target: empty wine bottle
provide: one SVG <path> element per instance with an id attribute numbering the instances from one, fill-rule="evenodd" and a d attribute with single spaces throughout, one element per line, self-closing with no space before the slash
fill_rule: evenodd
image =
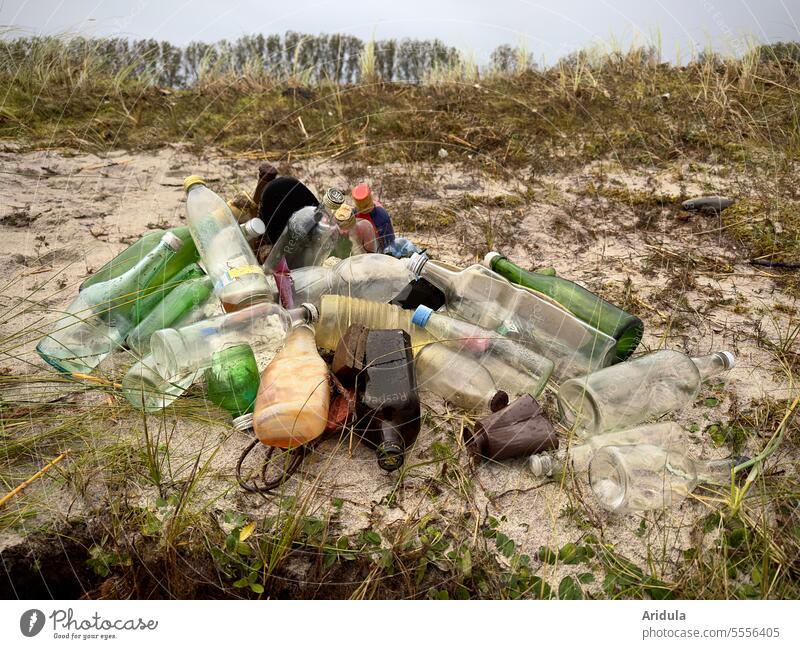
<path id="1" fill-rule="evenodd" d="M 290 269 L 320 265 L 329 256 L 335 245 L 338 238 L 338 228 L 334 214 L 344 201 L 344 195 L 339 191 L 330 187 L 326 192 L 321 203 L 315 207 L 308 206 L 300 209 L 291 216 L 284 231 L 270 252 L 264 264 L 264 269 L 270 272 L 274 270 L 281 258 L 285 258 Z"/>
<path id="2" fill-rule="evenodd" d="M 642 338 L 644 326 L 639 318 L 626 312 L 577 284 L 560 277 L 526 271 L 496 252 L 489 252 L 483 260 L 484 265 L 513 283 L 539 292 L 553 299 L 577 317 L 616 340 L 616 361 L 626 360 L 633 352 Z"/>
<path id="3" fill-rule="evenodd" d="M 206 186 L 204 180 L 197 176 L 188 176 L 183 183 L 187 195 L 187 218 L 192 237 L 208 274 L 212 279 L 215 292 L 226 312 L 236 311 L 254 303 L 271 299 L 272 294 L 265 275 L 226 202 Z"/>
<path id="4" fill-rule="evenodd" d="M 365 440 L 375 448 L 379 466 L 386 471 L 396 470 L 403 464 L 406 451 L 416 439 L 420 428 L 420 405 L 417 390 L 409 334 L 401 330 L 370 330 L 366 342 L 364 389 L 359 402 L 359 417 L 356 428 Z"/>
<path id="5" fill-rule="evenodd" d="M 213 294 L 212 280 L 207 276 L 202 276 L 183 283 L 173 289 L 166 296 L 128 336 L 126 340 L 128 347 L 143 356 L 150 352 L 150 340 L 154 332 L 170 327 L 191 310 L 204 303 Z"/>
<path id="6" fill-rule="evenodd" d="M 595 453 L 589 465 L 589 480 L 593 493 L 603 507 L 617 514 L 668 508 L 681 502 L 701 483 L 726 486 L 731 485 L 732 471 L 736 464 L 736 458 L 711 461 L 698 461 L 675 449 L 664 449 L 654 445 L 638 444 L 622 446 L 605 446 Z"/>
<path id="7" fill-rule="evenodd" d="M 135 325 L 135 315 L 136 299 L 142 286 L 146 285 L 164 266 L 169 259 L 182 245 L 180 239 L 167 232 L 156 247 L 125 273 L 113 279 L 93 285 L 81 292 L 37 346 L 37 351 L 43 359 L 60 371 L 85 373 L 90 372 L 110 353 L 121 344 Z"/>
<path id="8" fill-rule="evenodd" d="M 680 449 L 686 445 L 686 435 L 684 430 L 675 422 L 661 422 L 652 424 L 641 425 L 629 429 L 592 435 L 584 439 L 578 444 L 571 445 L 568 451 L 563 448 L 558 453 L 544 453 L 531 456 L 529 466 L 534 476 L 558 479 L 570 468 L 573 474 L 580 474 L 587 471 L 591 460 L 596 451 L 605 446 L 618 446 L 644 444 L 667 449 Z"/>
<path id="9" fill-rule="evenodd" d="M 271 303 L 258 303 L 234 313 L 228 313 L 178 329 L 170 328 L 157 331 L 151 336 L 151 351 L 161 375 L 169 378 L 197 369 L 203 369 L 209 366 L 213 353 L 230 346 L 245 343 L 249 343 L 255 352 L 264 349 L 277 349 L 284 341 L 287 331 L 295 324 L 312 322 L 316 319 L 317 311 L 313 305 L 304 305 L 298 309 L 287 310 L 279 305 Z"/>
<path id="10" fill-rule="evenodd" d="M 473 265 L 463 270 L 449 268 L 444 265 L 430 261 L 423 255 L 416 254 L 406 261 L 410 270 L 431 282 L 446 294 L 448 312 L 464 320 L 522 342 L 539 354 L 553 361 L 555 365 L 553 376 L 560 380 L 580 375 L 611 364 L 614 360 L 616 341 L 553 303 L 522 287 L 515 286 L 496 273 L 480 265 Z"/>
<path id="11" fill-rule="evenodd" d="M 240 344 L 220 350 L 213 354 L 210 367 L 205 370 L 204 375 L 206 383 L 207 399 L 229 413 L 234 418 L 234 425 L 238 429 L 242 426 L 243 416 L 253 412 L 260 382 L 260 375 L 252 348 L 247 344 Z"/>
<path id="12" fill-rule="evenodd" d="M 293 326 L 286 339 L 285 345 L 274 357 L 262 374 L 253 416 L 255 434 L 263 444 L 280 448 L 295 448 L 314 440 L 322 434 L 327 423 L 331 397 L 327 365 L 318 352 L 315 344 L 313 326 L 303 323 Z"/>
<path id="13" fill-rule="evenodd" d="M 720 352 L 697 358 L 690 358 L 676 351 L 662 350 L 564 382 L 558 392 L 559 409 L 565 426 L 574 428 L 579 435 L 590 435 L 610 430 L 624 429 L 676 410 L 694 401 L 698 394 L 703 381 L 734 366 L 736 358 L 729 352 Z"/>

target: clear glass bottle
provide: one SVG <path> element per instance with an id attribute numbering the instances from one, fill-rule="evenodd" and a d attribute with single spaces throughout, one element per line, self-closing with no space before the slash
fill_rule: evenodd
<path id="1" fill-rule="evenodd" d="M 86 373 L 90 372 L 110 353 L 121 344 L 135 325 L 136 301 L 140 291 L 164 266 L 173 254 L 181 248 L 182 241 L 171 233 L 165 233 L 156 247 L 135 265 L 118 277 L 93 285 L 81 292 L 47 334 L 38 344 L 36 350 L 44 360 L 60 371 Z"/>
<path id="2" fill-rule="evenodd" d="M 615 359 L 616 341 L 547 299 L 523 287 L 515 286 L 496 273 L 477 264 L 463 270 L 453 269 L 431 261 L 423 255 L 416 254 L 406 260 L 410 270 L 429 281 L 445 293 L 447 300 L 447 310 L 460 318 L 524 343 L 536 352 L 555 363 L 553 376 L 559 380 L 581 375 L 611 364 Z"/>
<path id="3" fill-rule="evenodd" d="M 264 349 L 276 349 L 283 344 L 287 331 L 295 324 L 312 322 L 316 319 L 317 309 L 312 305 L 304 305 L 298 309 L 287 310 L 279 305 L 271 303 L 259 303 L 233 313 L 228 313 L 178 329 L 173 328 L 156 331 L 151 338 L 151 351 L 160 374 L 169 378 L 194 370 L 208 368 L 214 353 L 232 345 L 249 343 L 255 352 Z"/>
<path id="4" fill-rule="evenodd" d="M 342 295 L 380 302 L 387 302 L 396 296 L 415 276 L 406 266 L 403 261 L 383 254 L 362 254 L 343 259 L 330 269 L 318 266 L 301 268 L 291 271 L 295 303 L 307 302 L 319 305 L 322 296 L 328 294 Z"/>
<path id="5" fill-rule="evenodd" d="M 591 460 L 596 451 L 606 446 L 618 446 L 644 444 L 667 449 L 680 449 L 686 446 L 686 434 L 682 427 L 673 422 L 659 422 L 637 426 L 624 430 L 603 433 L 590 436 L 584 439 L 578 444 L 570 445 L 569 450 L 563 448 L 553 453 L 544 453 L 531 456 L 529 462 L 530 469 L 534 476 L 558 479 L 570 468 L 573 474 L 580 474 L 587 471 Z"/>
<path id="6" fill-rule="evenodd" d="M 701 483 L 724 485 L 731 485 L 731 471 L 737 462 L 733 458 L 711 461 L 700 461 L 690 458 L 683 452 L 672 449 L 664 449 L 653 445 L 639 444 L 623 446 L 606 446 L 596 452 L 589 465 L 589 480 L 593 493 L 603 507 L 617 514 L 668 508 L 680 503 Z"/>
<path id="7" fill-rule="evenodd" d="M 731 352 L 719 352 L 694 359 L 672 350 L 661 350 L 562 383 L 558 393 L 558 402 L 564 425 L 582 435 L 590 435 L 610 430 L 624 429 L 681 408 L 695 400 L 703 381 L 734 366 L 735 358 Z"/>
<path id="8" fill-rule="evenodd" d="M 291 269 L 320 265 L 330 255 L 339 237 L 338 228 L 334 214 L 344 201 L 344 195 L 338 190 L 331 188 L 326 191 L 321 203 L 315 207 L 304 207 L 291 216 L 283 232 L 271 250 L 264 264 L 264 269 L 270 272 L 274 270 L 282 257 Z"/>
<path id="9" fill-rule="evenodd" d="M 489 252 L 483 260 L 483 265 L 516 284 L 537 291 L 553 299 L 583 321 L 612 337 L 616 340 L 616 361 L 623 361 L 630 357 L 642 338 L 644 326 L 640 318 L 626 312 L 581 286 L 564 278 L 527 271 L 496 252 Z"/>
<path id="10" fill-rule="evenodd" d="M 272 293 L 266 277 L 230 209 L 225 201 L 206 186 L 202 178 L 190 175 L 184 182 L 184 188 L 187 194 L 187 218 L 193 240 L 204 263 L 207 274 L 212 278 L 215 292 L 226 312 L 235 311 L 254 303 L 272 299 Z"/>
<path id="11" fill-rule="evenodd" d="M 266 445 L 281 448 L 295 448 L 311 441 L 322 434 L 327 423 L 330 404 L 329 368 L 317 351 L 313 326 L 306 323 L 296 323 L 287 335 L 285 344 L 262 373 L 253 415 L 254 431 L 261 442 Z"/>
<path id="12" fill-rule="evenodd" d="M 489 331 L 481 327 L 436 313 L 426 306 L 419 306 L 412 316 L 412 323 L 426 330 L 433 338 L 450 346 L 462 354 L 472 356 L 483 364 L 486 360 L 490 367 L 496 367 L 500 371 L 491 375 L 496 385 L 513 397 L 527 393 L 536 398 L 544 388 L 553 370 L 554 365 L 552 361 L 539 355 L 526 347 L 495 332 Z"/>
<path id="13" fill-rule="evenodd" d="M 509 399 L 507 393 L 499 390 L 490 374 L 476 359 L 460 353 L 451 347 L 441 343 L 434 343 L 425 346 L 416 353 L 415 360 L 415 367 L 417 386 L 421 392 L 428 391 L 437 395 L 456 407 L 474 414 L 483 414 L 496 411 L 508 404 Z"/>

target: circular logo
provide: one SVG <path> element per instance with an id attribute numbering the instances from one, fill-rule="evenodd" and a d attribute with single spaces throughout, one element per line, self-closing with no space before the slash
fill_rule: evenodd
<path id="1" fill-rule="evenodd" d="M 23 635 L 27 637 L 32 637 L 37 635 L 42 629 L 45 623 L 45 615 L 41 610 L 35 609 L 31 609 L 24 612 L 20 619 L 20 629 Z"/>

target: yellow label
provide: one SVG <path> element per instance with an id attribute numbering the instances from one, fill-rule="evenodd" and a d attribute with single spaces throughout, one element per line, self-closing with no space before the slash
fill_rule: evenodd
<path id="1" fill-rule="evenodd" d="M 228 272 L 229 277 L 233 279 L 249 274 L 263 274 L 263 271 L 261 267 L 252 265 L 248 265 L 230 269 Z"/>

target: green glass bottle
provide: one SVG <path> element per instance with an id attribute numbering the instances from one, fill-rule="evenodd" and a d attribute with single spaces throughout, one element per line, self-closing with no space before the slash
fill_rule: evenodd
<path id="1" fill-rule="evenodd" d="M 211 279 L 203 274 L 194 263 L 193 265 L 202 275 L 187 280 L 170 290 L 166 295 L 150 312 L 129 335 L 126 340 L 127 346 L 142 356 L 150 352 L 150 338 L 155 331 L 169 327 L 191 310 L 206 301 L 211 294 L 213 288 Z"/>
<path id="2" fill-rule="evenodd" d="M 249 344 L 240 344 L 217 351 L 213 354 L 211 366 L 205 372 L 208 400 L 230 413 L 234 419 L 241 419 L 245 415 L 252 413 L 260 382 L 260 375 L 252 349 Z"/>
<path id="3" fill-rule="evenodd" d="M 536 291 L 552 299 L 582 320 L 616 340 L 616 362 L 623 361 L 630 357 L 642 338 L 644 326 L 640 318 L 628 313 L 575 283 L 560 277 L 526 271 L 496 252 L 489 252 L 484 259 L 484 265 L 513 283 Z"/>
<path id="4" fill-rule="evenodd" d="M 136 300 L 136 322 L 141 323 L 171 291 L 184 283 L 193 279 L 205 277 L 205 274 L 196 263 L 192 263 L 186 266 L 173 276 L 143 297 Z"/>

